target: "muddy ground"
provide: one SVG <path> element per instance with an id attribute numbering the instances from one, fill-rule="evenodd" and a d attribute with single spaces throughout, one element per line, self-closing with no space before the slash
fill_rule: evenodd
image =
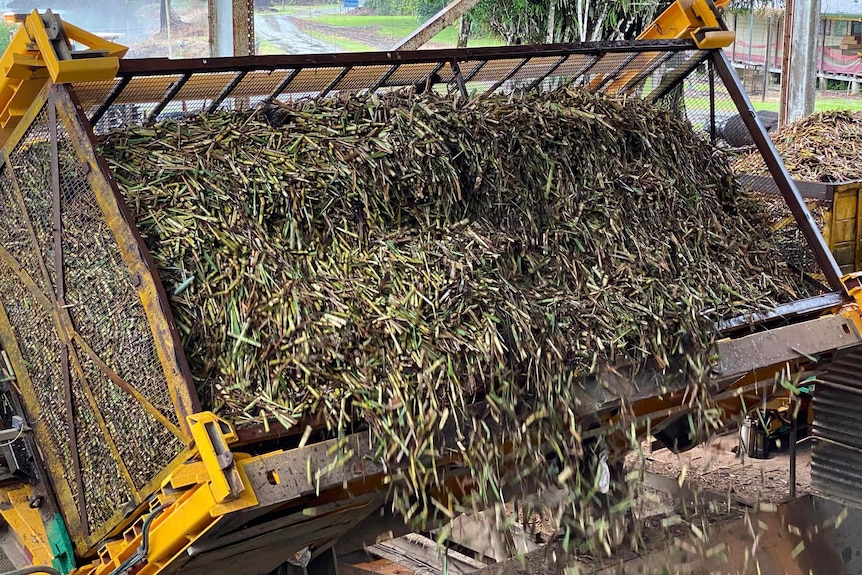
<path id="1" fill-rule="evenodd" d="M 738 443 L 736 434 L 717 437 L 683 454 L 674 454 L 666 449 L 650 450 L 648 442 L 643 444 L 644 460 L 632 454 L 626 463 L 630 469 L 644 469 L 643 479 L 634 512 L 641 543 L 636 550 L 625 544 L 611 554 L 581 555 L 563 562 L 555 546 L 551 545 L 524 558 L 490 566 L 486 571 L 494 575 L 535 575 L 562 572 L 572 575 L 579 573 L 625 574 L 647 573 L 688 574 L 781 574 L 800 575 L 847 572 L 833 550 L 818 538 L 828 531 L 829 518 L 814 518 L 810 494 L 810 450 L 806 440 L 801 443 L 797 456 L 797 489 L 795 498 L 791 498 L 789 490 L 789 452 L 779 452 L 764 460 L 738 456 L 734 449 Z"/>

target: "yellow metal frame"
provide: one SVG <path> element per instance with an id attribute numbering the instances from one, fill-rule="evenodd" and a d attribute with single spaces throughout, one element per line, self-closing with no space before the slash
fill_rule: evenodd
<path id="1" fill-rule="evenodd" d="M 21 544 L 29 555 L 33 565 L 51 565 L 54 556 L 40 510 L 29 505 L 34 495 L 31 486 L 27 484 L 23 484 L 8 487 L 0 488 L 0 515 L 17 537 Z"/>
<path id="2" fill-rule="evenodd" d="M 851 182 L 839 185 L 834 189 L 831 209 L 824 214 L 825 218 L 823 233 L 825 241 L 835 257 L 836 261 L 844 273 L 862 271 L 862 214 L 862 182 Z"/>
<path id="3" fill-rule="evenodd" d="M 251 457 L 231 452 L 230 445 L 238 439 L 234 428 L 211 413 L 201 412 L 180 420 L 178 433 L 191 438 L 193 449 L 175 460 L 156 480 L 159 490 L 149 503 L 151 511 L 161 504 L 161 510 L 151 523 L 147 561 L 137 572 L 143 575 L 156 574 L 228 514 L 258 505 L 258 500 L 241 463 Z M 4 79 L 0 79 L 0 138 L 17 142 L 45 99 L 47 83 L 113 79 L 126 48 L 104 40 L 68 24 L 62 24 L 67 37 L 104 53 L 101 57 L 83 60 L 69 59 L 57 52 L 51 19 L 34 11 L 26 19 L 3 58 Z M 643 39 L 667 39 L 692 38 L 700 49 L 720 48 L 732 44 L 734 33 L 723 29 L 716 7 L 726 5 L 726 0 L 714 4 L 708 0 L 678 0 L 639 37 Z M 158 307 L 157 279 L 140 259 L 127 260 L 130 271 L 143 279 L 141 294 L 174 395 L 184 376 L 170 360 L 171 352 L 183 352 L 173 347 L 169 327 L 162 316 L 155 315 Z M 81 162 L 90 166 L 91 184 L 125 257 L 137 250 L 109 180 L 105 179 L 95 156 L 78 150 Z M 107 575 L 134 554 L 141 545 L 144 515 L 99 549 L 97 560 L 73 572 L 79 575 Z M 9 513 L 11 526 L 31 542 L 35 562 L 50 563 L 50 556 L 46 557 L 47 535 L 37 510 L 23 509 L 24 491 L 8 495 L 16 498 Z M 843 313 L 862 332 L 862 287 L 847 290 L 856 301 L 831 313 Z M 73 138 L 86 137 L 72 119 L 75 113 L 70 100 L 58 99 L 58 115 Z M 641 401 L 632 406 L 635 416 L 677 405 L 677 395 Z M 176 407 L 189 413 L 196 408 L 190 397 L 173 395 Z M 733 385 L 741 387 L 758 378 L 753 374 Z M 59 489 L 61 504 L 72 500 L 69 493 Z M 22 387 L 25 397 L 32 386 L 25 381 Z M 112 535 L 105 531 L 93 535 L 101 538 Z M 22 379 L 26 379 L 26 370 L 17 370 Z M 81 540 L 75 540 L 80 550 L 86 547 Z M 777 373 L 783 366 L 765 368 Z M 57 316 L 55 322 L 63 325 L 64 319 Z M 0 305 L 0 325 L 4 316 Z M 726 410 L 734 409 L 728 400 Z M 10 349 L 10 356 L 21 356 Z"/>
<path id="4" fill-rule="evenodd" d="M 0 146 L 7 139 L 49 79 L 55 84 L 79 81 L 109 80 L 115 76 L 119 68 L 119 59 L 125 55 L 128 48 L 119 44 L 108 41 L 71 24 L 63 23 L 60 18 L 49 10 L 44 15 L 35 10 L 30 14 L 20 17 L 23 21 L 0 60 L 3 75 L 0 79 Z M 87 56 L 97 55 L 98 57 L 75 58 L 81 53 L 71 51 L 70 40 L 88 47 Z"/>
<path id="5" fill-rule="evenodd" d="M 151 510 L 160 504 L 163 510 L 153 520 L 149 535 L 149 548 L 145 564 L 135 572 L 139 575 L 154 575 L 184 552 L 196 540 L 227 514 L 256 506 L 258 501 L 241 463 L 252 456 L 232 453 L 228 446 L 239 439 L 233 427 L 210 412 L 202 412 L 188 417 L 188 423 L 195 441 L 193 458 L 175 470 L 163 484 L 161 490 L 151 505 Z M 99 551 L 99 559 L 74 571 L 72 575 L 107 575 L 134 554 L 141 545 L 144 516 L 139 518 L 135 523 L 123 532 L 120 538 L 106 543 Z"/>
<path id="6" fill-rule="evenodd" d="M 0 158 L 2 163 L 25 136 L 28 128 L 44 106 L 55 106 L 57 121 L 74 141 L 78 161 L 89 168 L 86 173 L 96 201 L 102 211 L 131 275 L 141 280 L 137 287 L 177 418 L 175 424 L 105 363 L 100 356 L 77 331 L 68 312 L 52 291 L 43 292 L 32 275 L 44 270 L 27 270 L 8 252 L 0 246 L 0 268 L 17 275 L 37 305 L 46 312 L 61 341 L 67 344 L 74 341 L 84 355 L 79 358 L 74 346 L 70 346 L 71 365 L 82 382 L 88 381 L 80 369 L 83 356 L 89 358 L 121 389 L 134 398 L 143 409 L 158 420 L 187 446 L 193 441 L 186 417 L 200 409 L 196 396 L 192 395 L 193 384 L 178 362 L 184 352 L 172 335 L 169 317 L 160 302 L 157 277 L 143 259 L 129 219 L 125 217 L 109 176 L 104 172 L 74 105 L 65 88 L 47 83 L 33 99 L 30 107 L 5 141 Z M 9 318 L 0 303 L 0 344 L 8 355 L 28 418 L 31 422 L 65 522 L 78 556 L 91 556 L 100 542 L 128 523 L 122 509 L 104 523 L 85 535 L 70 485 L 73 479 L 66 476 L 59 451 L 41 416 L 42 408 Z M 127 482 L 131 487 L 135 505 L 142 506 L 174 469 L 189 458 L 189 449 L 183 449 L 144 486 L 134 486 L 120 456 L 107 424 L 93 396 L 85 385 L 85 394 L 101 431 Z M 47 286 L 52 282 L 45 277 Z"/>
<path id="7" fill-rule="evenodd" d="M 853 181 L 834 185 L 832 189 L 832 201 L 829 209 L 823 211 L 823 226 L 822 233 L 827 246 L 833 254 L 842 272 L 848 274 L 862 270 L 862 181 Z M 773 225 L 772 230 L 780 230 L 796 223 L 792 215 L 784 218 Z M 824 204 L 819 200 L 808 200 L 805 205 L 810 209 Z M 814 277 L 823 277 L 820 273 Z"/>
<path id="8" fill-rule="evenodd" d="M 642 40 L 653 39 L 681 39 L 692 38 L 699 49 L 712 49 L 723 48 L 731 45 L 735 39 L 735 32 L 726 30 L 721 22 L 718 10 L 728 4 L 730 0 L 720 0 L 714 3 L 710 0 L 677 0 L 650 24 L 637 38 Z"/>
<path id="9" fill-rule="evenodd" d="M 735 32 L 726 30 L 720 18 L 719 9 L 727 5 L 730 0 L 720 0 L 714 3 L 710 0 L 676 0 L 638 36 L 638 40 L 659 40 L 692 39 L 698 48 L 706 50 L 729 47 L 735 41 Z M 639 72 L 662 55 L 646 53 L 637 56 L 628 69 L 633 70 L 616 78 L 608 85 L 607 92 L 612 93 L 626 86 Z M 593 78 L 589 86 L 594 87 L 604 81 L 604 77 Z"/>

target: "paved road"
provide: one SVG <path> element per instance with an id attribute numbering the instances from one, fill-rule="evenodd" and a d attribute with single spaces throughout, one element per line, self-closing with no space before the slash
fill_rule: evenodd
<path id="1" fill-rule="evenodd" d="M 257 14 L 255 18 L 255 33 L 257 37 L 273 44 L 286 54 L 328 53 L 341 51 L 335 46 L 326 42 L 313 38 L 299 30 L 290 20 L 288 16 L 283 14 Z"/>

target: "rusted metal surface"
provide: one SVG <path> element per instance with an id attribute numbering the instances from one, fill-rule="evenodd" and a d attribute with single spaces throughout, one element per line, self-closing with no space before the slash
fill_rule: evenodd
<path id="1" fill-rule="evenodd" d="M 340 67 L 345 65 L 362 66 L 397 63 L 401 65 L 416 63 L 428 63 L 455 58 L 461 60 L 496 60 L 529 55 L 533 57 L 561 56 L 575 54 L 589 54 L 624 53 L 633 51 L 664 52 L 674 52 L 697 49 L 692 40 L 674 40 L 666 41 L 638 40 L 632 41 L 595 42 L 554 44 L 538 44 L 458 49 L 442 49 L 415 51 L 386 51 L 355 53 L 286 55 L 172 60 L 163 58 L 122 59 L 118 76 L 133 75 L 153 75 L 192 72 L 238 71 L 246 68 L 257 69 Z"/>
<path id="2" fill-rule="evenodd" d="M 789 321 L 805 317 L 814 317 L 834 309 L 849 301 L 849 297 L 844 292 L 833 292 L 780 305 L 768 311 L 760 312 L 738 316 L 721 322 L 718 327 L 719 331 L 724 335 L 728 335 L 742 329 L 750 329 L 754 326 L 760 326 L 778 321 Z"/>
<path id="3" fill-rule="evenodd" d="M 813 182 L 794 180 L 796 186 L 802 198 L 831 202 L 838 185 L 833 183 Z M 781 192 L 776 182 L 772 177 L 747 174 L 738 174 L 736 177 L 737 181 L 747 190 L 779 196 Z"/>
<path id="4" fill-rule="evenodd" d="M 814 411 L 812 461 L 812 485 L 821 495 L 862 509 L 862 436 L 858 433 L 862 424 L 862 350 L 855 349 L 842 354 L 818 377 L 814 394 Z"/>
<path id="5" fill-rule="evenodd" d="M 719 376 L 724 376 L 751 371 L 759 367 L 816 356 L 822 353 L 842 349 L 862 343 L 862 335 L 856 329 L 853 323 L 842 315 L 837 314 L 811 320 L 741 337 L 735 340 L 721 341 L 716 344 L 719 358 L 715 371 Z"/>
<path id="6" fill-rule="evenodd" d="M 814 257 L 825 276 L 831 288 L 836 291 L 845 289 L 841 280 L 842 273 L 834 257 L 806 206 L 796 185 L 786 168 L 761 121 L 757 115 L 750 100 L 746 94 L 739 78 L 723 50 L 719 50 L 711 53 L 711 59 L 716 71 L 727 89 L 778 187 L 806 240 L 814 253 Z"/>

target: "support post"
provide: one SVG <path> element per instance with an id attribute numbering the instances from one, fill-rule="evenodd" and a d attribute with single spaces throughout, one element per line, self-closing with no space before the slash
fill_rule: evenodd
<path id="1" fill-rule="evenodd" d="M 254 0 L 208 0 L 209 26 L 209 39 L 210 53 L 212 57 L 247 56 L 254 54 Z"/>
<path id="2" fill-rule="evenodd" d="M 738 32 L 738 13 L 734 11 L 733 16 L 733 30 Z M 731 60 L 736 62 L 736 56 L 737 44 L 736 39 L 733 44 L 731 49 L 732 51 Z"/>
<path id="3" fill-rule="evenodd" d="M 770 15 L 767 21 L 764 64 L 762 85 L 761 102 L 765 101 L 769 87 L 770 63 L 771 33 L 772 35 L 772 16 Z"/>
<path id="4" fill-rule="evenodd" d="M 783 105 L 785 112 L 785 123 L 792 123 L 808 116 L 814 111 L 815 83 L 817 64 L 816 52 L 817 38 L 817 26 L 820 16 L 820 0 L 812 0 L 801 2 L 794 2 L 792 17 L 792 37 L 791 46 L 788 52 L 786 76 L 787 80 L 786 101 Z"/>
<path id="5" fill-rule="evenodd" d="M 709 94 L 710 110 L 710 138 L 712 143 L 715 144 L 717 139 L 715 97 L 715 71 L 714 66 L 711 60 L 707 61 L 708 69 Z"/>
<path id="6" fill-rule="evenodd" d="M 795 498 L 796 494 L 796 473 L 797 437 L 797 427 L 799 403 L 794 396 L 791 409 L 790 444 L 789 480 L 789 494 L 791 498 Z"/>
<path id="7" fill-rule="evenodd" d="M 844 286 L 841 280 L 841 271 L 832 253 L 829 249 L 818 227 L 807 208 L 794 181 L 787 170 L 762 123 L 756 113 L 750 100 L 742 88 L 740 80 L 723 50 L 715 50 L 709 54 L 715 69 L 721 78 L 755 144 L 760 152 L 769 171 L 792 213 L 829 285 L 835 291 L 844 291 Z"/>
<path id="8" fill-rule="evenodd" d="M 794 0 L 785 0 L 784 25 L 784 32 L 782 52 L 781 73 L 779 108 L 779 125 L 782 126 L 788 124 L 788 111 L 787 107 L 789 87 L 790 84 L 789 73 L 791 54 L 793 47 L 793 40 L 792 36 L 793 28 L 793 20 Z"/>

